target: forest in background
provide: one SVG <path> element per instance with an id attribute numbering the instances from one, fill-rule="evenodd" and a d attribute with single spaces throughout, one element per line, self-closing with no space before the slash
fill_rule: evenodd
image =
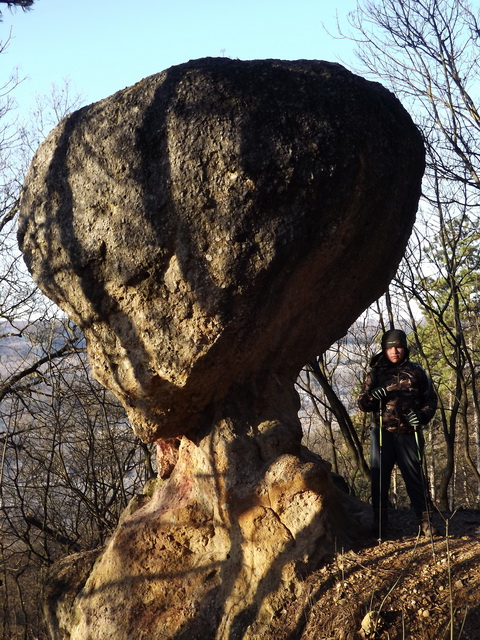
<path id="1" fill-rule="evenodd" d="M 302 401 L 301 417 L 307 446 L 320 453 L 346 481 L 351 491 L 363 500 L 369 500 L 369 417 L 357 410 L 356 399 L 371 356 L 378 352 L 381 333 L 394 325 L 407 331 L 412 358 L 429 372 L 440 398 L 439 408 L 426 433 L 426 464 L 432 494 L 439 509 L 479 508 L 480 411 L 478 382 L 480 339 L 478 322 L 480 259 L 478 214 L 480 181 L 479 44 L 479 9 L 462 0 L 382 0 L 375 2 L 362 0 L 336 35 L 356 40 L 359 67 L 354 71 L 391 89 L 403 103 L 424 135 L 427 164 L 417 222 L 404 259 L 386 295 L 365 312 L 331 349 L 305 365 L 297 384 Z M 123 509 L 155 473 L 154 452 L 135 437 L 117 400 L 90 377 L 83 339 L 76 328 L 39 292 L 27 273 L 16 244 L 16 218 L 22 183 L 33 153 L 50 129 L 64 116 L 81 105 L 80 97 L 72 96 L 68 84 L 52 88 L 51 95 L 40 98 L 27 123 L 15 117 L 15 88 L 20 80 L 14 73 L 2 86 L 0 102 L 0 586 L 1 594 L 0 627 L 4 638 L 47 638 L 39 604 L 44 574 L 58 557 L 100 547 L 112 532 Z M 391 503 L 400 507 L 408 504 L 400 478 L 392 490 Z M 0 44 L 0 52 L 8 49 L 8 41 Z"/>

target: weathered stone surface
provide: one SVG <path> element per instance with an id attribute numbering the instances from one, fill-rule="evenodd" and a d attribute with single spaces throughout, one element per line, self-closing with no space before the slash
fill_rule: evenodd
<path id="1" fill-rule="evenodd" d="M 283 638 L 282 611 L 302 590 L 302 579 L 339 546 L 367 528 L 367 506 L 335 489 L 327 464 L 302 448 L 295 379 L 302 364 L 340 337 L 359 313 L 384 290 L 403 253 L 414 220 L 423 169 L 423 145 L 414 124 L 392 94 L 332 63 L 308 61 L 240 61 L 205 59 L 177 66 L 75 113 L 59 125 L 40 148 L 32 164 L 22 198 L 19 238 L 28 266 L 44 291 L 68 313 L 84 330 L 95 375 L 123 401 L 135 431 L 146 441 L 158 440 L 159 478 L 153 497 L 132 503 L 89 575 L 86 564 L 77 576 L 74 562 L 53 573 L 47 610 L 53 637 L 72 640 L 115 640 Z M 66 598 L 60 597 L 58 585 L 65 585 Z"/>
<path id="2" fill-rule="evenodd" d="M 423 168 L 423 148 L 419 134 L 397 99 L 378 84 L 370 83 L 335 64 L 315 61 L 235 61 L 223 58 L 198 60 L 166 70 L 66 118 L 42 145 L 31 166 L 22 201 L 19 238 L 28 265 L 42 289 L 68 313 L 85 332 L 95 376 L 123 401 L 135 431 L 146 441 L 180 435 L 199 425 L 209 404 L 224 396 L 233 383 L 274 370 L 295 377 L 301 366 L 343 334 L 356 316 L 385 289 L 399 262 L 414 219 Z"/>

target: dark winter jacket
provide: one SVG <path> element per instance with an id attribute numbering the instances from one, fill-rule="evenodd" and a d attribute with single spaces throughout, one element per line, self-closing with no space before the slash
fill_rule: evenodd
<path id="1" fill-rule="evenodd" d="M 406 359 L 399 363 L 391 363 L 382 352 L 374 357 L 371 362 L 372 367 L 365 380 L 358 400 L 358 404 L 361 410 L 366 412 L 371 411 L 373 424 L 379 424 L 379 412 L 380 402 L 372 396 L 370 392 L 377 387 L 384 387 L 387 391 L 387 395 L 382 401 L 382 426 L 390 431 L 404 433 L 414 432 L 414 428 L 410 425 L 406 416 L 411 411 L 416 412 L 420 419 L 421 426 L 425 426 L 434 416 L 437 406 L 438 398 L 430 380 L 426 373 L 420 365 L 408 360 L 408 350 Z"/>

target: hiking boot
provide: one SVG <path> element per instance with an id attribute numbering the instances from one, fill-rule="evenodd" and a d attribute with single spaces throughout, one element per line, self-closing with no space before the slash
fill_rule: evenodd
<path id="1" fill-rule="evenodd" d="M 431 516 L 427 510 L 418 516 L 418 520 L 419 532 L 420 535 L 429 536 L 427 537 L 439 535 L 438 531 L 433 524 Z"/>

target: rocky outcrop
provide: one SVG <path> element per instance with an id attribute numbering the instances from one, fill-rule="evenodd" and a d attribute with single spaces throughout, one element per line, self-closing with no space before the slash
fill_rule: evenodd
<path id="1" fill-rule="evenodd" d="M 301 366 L 341 336 L 360 312 L 382 293 L 397 268 L 413 224 L 425 159 L 420 134 L 396 98 L 378 84 L 370 83 L 335 64 L 315 61 L 235 61 L 223 59 L 203 59 L 174 67 L 67 117 L 40 147 L 28 173 L 21 205 L 19 240 L 27 264 L 39 285 L 84 331 L 95 376 L 122 400 L 135 432 L 146 442 L 159 441 L 161 477 L 151 500 L 126 515 L 74 601 L 51 603 L 51 616 L 64 622 L 54 632 L 76 640 L 91 638 L 280 638 L 282 608 L 301 587 L 301 578 L 352 532 L 361 530 L 365 508 L 335 490 L 326 464 L 302 450 L 295 380 Z"/>

